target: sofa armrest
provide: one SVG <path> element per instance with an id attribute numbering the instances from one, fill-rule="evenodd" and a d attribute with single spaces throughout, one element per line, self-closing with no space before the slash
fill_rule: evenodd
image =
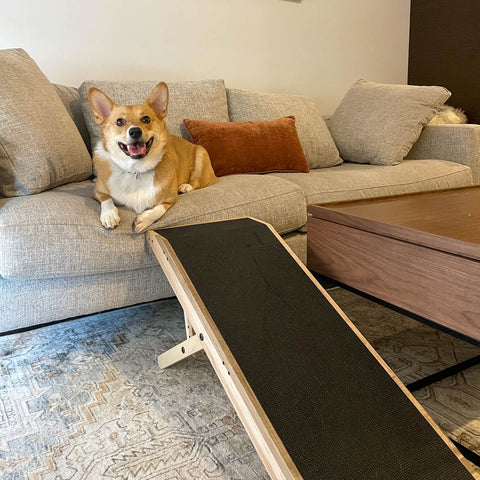
<path id="1" fill-rule="evenodd" d="M 428 125 L 423 129 L 419 138 L 410 151 L 406 158 L 409 159 L 436 159 L 452 161 L 458 163 L 469 166 L 472 171 L 474 184 L 480 184 L 480 125 L 474 124 L 448 124 L 444 125 Z"/>

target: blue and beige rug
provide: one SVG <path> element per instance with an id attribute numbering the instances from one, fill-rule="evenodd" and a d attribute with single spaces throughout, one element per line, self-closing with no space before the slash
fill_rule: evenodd
<path id="1" fill-rule="evenodd" d="M 111 312 L 94 315 L 0 338 L 0 480 L 158 479 L 173 480 L 207 479 L 252 480 L 269 478 L 251 443 L 204 354 L 199 354 L 161 372 L 156 365 L 156 356 L 185 338 L 185 332 L 182 311 L 175 298 Z M 478 354 L 478 349 L 339 288 L 329 292 L 401 378 L 406 383 Z M 442 428 L 458 441 L 480 453 L 480 367 L 474 367 L 416 392 L 416 396 Z"/>

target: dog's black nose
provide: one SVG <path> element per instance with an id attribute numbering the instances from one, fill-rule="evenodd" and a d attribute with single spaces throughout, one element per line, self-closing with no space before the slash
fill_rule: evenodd
<path id="1" fill-rule="evenodd" d="M 136 140 L 140 138 L 142 136 L 142 132 L 141 128 L 137 127 L 130 127 L 128 131 L 129 136 L 134 139 Z"/>

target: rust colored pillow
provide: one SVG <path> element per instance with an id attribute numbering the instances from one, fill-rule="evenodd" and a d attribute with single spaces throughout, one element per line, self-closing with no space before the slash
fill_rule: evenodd
<path id="1" fill-rule="evenodd" d="M 201 145 L 206 149 L 209 154 L 213 168 L 217 176 L 221 176 L 233 174 L 283 172 L 309 172 L 306 158 L 299 140 L 293 115 L 272 121 L 214 122 L 184 119 L 184 123 L 191 137 L 193 143 Z"/>

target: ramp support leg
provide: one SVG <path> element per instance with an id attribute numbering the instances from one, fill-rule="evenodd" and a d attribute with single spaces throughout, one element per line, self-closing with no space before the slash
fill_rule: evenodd
<path id="1" fill-rule="evenodd" d="M 174 347 L 162 354 L 158 358 L 158 364 L 161 369 L 163 369 L 175 364 L 176 363 L 203 349 L 203 345 L 201 340 L 198 335 L 193 335 L 183 342 Z"/>

